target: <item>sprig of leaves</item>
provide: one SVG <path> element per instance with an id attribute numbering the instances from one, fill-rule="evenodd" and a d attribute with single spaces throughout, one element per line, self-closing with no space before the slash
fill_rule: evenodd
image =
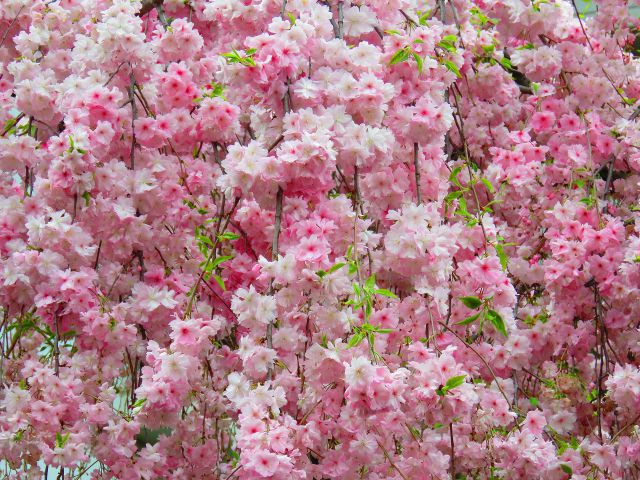
<path id="1" fill-rule="evenodd" d="M 249 66 L 253 67 L 256 66 L 253 56 L 257 50 L 252 48 L 246 50 L 243 56 L 235 49 L 231 49 L 233 51 L 219 54 L 226 59 L 229 64 L 239 63 L 244 66 Z"/>
<path id="2" fill-rule="evenodd" d="M 497 331 L 507 338 L 508 334 L 505 323 L 501 315 L 490 307 L 490 299 L 483 300 L 476 296 L 465 296 L 460 298 L 460 300 L 467 308 L 480 311 L 472 315 L 457 323 L 457 325 L 470 325 L 480 318 L 480 329 L 481 331 L 485 319 L 489 321 Z"/>

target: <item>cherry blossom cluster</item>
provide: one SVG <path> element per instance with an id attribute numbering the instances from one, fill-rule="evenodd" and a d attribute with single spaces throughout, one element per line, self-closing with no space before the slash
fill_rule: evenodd
<path id="1" fill-rule="evenodd" d="M 640 474 L 640 26 L 624 0 L 597 0 L 597 15 L 583 19 L 572 0 L 0 0 L 0 470 L 7 479 L 425 479 L 638 479 Z"/>

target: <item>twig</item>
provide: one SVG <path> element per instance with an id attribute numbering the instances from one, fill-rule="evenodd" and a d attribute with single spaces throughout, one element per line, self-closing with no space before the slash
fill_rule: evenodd
<path id="1" fill-rule="evenodd" d="M 279 186 L 276 196 L 276 203 L 275 218 L 274 233 L 272 247 L 271 261 L 276 261 L 278 257 L 279 245 L 279 239 L 281 227 L 283 200 L 283 190 L 281 186 Z M 273 349 L 273 330 L 274 322 L 269 322 L 266 335 L 267 343 L 268 348 Z M 273 293 L 273 279 L 269 289 L 270 294 Z M 269 376 L 270 378 L 273 369 L 269 368 Z"/>
<path id="2" fill-rule="evenodd" d="M 422 204 L 421 181 L 421 177 L 419 161 L 419 146 L 416 141 L 413 146 L 413 159 L 414 165 L 416 186 L 417 198 L 417 204 L 420 205 Z"/>
<path id="3" fill-rule="evenodd" d="M 439 324 L 451 333 L 461 342 L 467 347 L 474 353 L 475 353 L 487 368 L 496 382 L 497 387 L 511 409 L 512 406 L 506 394 L 500 385 L 497 377 L 495 373 L 491 367 L 486 361 L 482 355 L 474 348 L 466 342 L 453 330 L 445 324 L 441 322 L 438 322 Z"/>
<path id="4" fill-rule="evenodd" d="M 159 5 L 163 5 L 162 4 L 164 0 L 143 0 L 141 9 L 140 10 L 136 15 L 140 17 L 144 16 Z"/>
<path id="5" fill-rule="evenodd" d="M 590 40 L 589 36 L 587 34 L 575 1 L 576 0 L 571 0 L 576 16 L 580 24 L 580 26 L 589 46 L 592 52 L 594 51 L 594 48 L 591 43 Z"/>
<path id="6" fill-rule="evenodd" d="M 110 83 L 120 70 L 122 66 L 126 63 L 128 62 L 124 61 L 120 63 L 116 69 L 110 76 L 108 80 L 103 84 L 103 87 L 105 87 Z"/>
<path id="7" fill-rule="evenodd" d="M 275 223 L 272 249 L 272 261 L 277 260 L 279 249 L 279 238 L 281 227 L 282 214 L 283 202 L 283 189 L 279 185 L 276 197 Z"/>
<path id="8" fill-rule="evenodd" d="M 54 361 L 54 371 L 56 376 L 59 376 L 59 371 L 60 367 L 59 362 L 59 353 L 60 355 L 59 346 L 59 325 L 57 311 L 54 314 L 54 320 L 55 336 L 53 349 Z"/>
<path id="9" fill-rule="evenodd" d="M 164 10 L 162 6 L 162 2 L 158 2 L 155 6 L 158 15 L 158 19 L 163 26 L 166 31 L 169 28 L 170 24 L 165 15 Z"/>
<path id="10" fill-rule="evenodd" d="M 100 240 L 99 243 L 94 264 L 94 270 L 97 270 L 99 265 L 99 259 L 101 251 L 102 244 L 102 240 Z"/>
<path id="11" fill-rule="evenodd" d="M 419 24 L 407 14 L 404 10 L 400 9 L 399 11 L 405 18 L 409 23 L 417 27 Z"/>
<path id="12" fill-rule="evenodd" d="M 640 415 L 639 413 L 636 417 L 618 431 L 611 439 L 609 443 L 611 444 L 615 443 L 616 439 L 624 432 L 636 424 L 640 419 Z"/>
<path id="13" fill-rule="evenodd" d="M 604 193 L 603 194 L 603 200 L 605 201 L 605 205 L 603 209 L 604 213 L 608 213 L 608 203 L 607 201 L 609 194 L 612 180 L 615 157 L 612 154 L 611 160 L 609 161 Z"/>
<path id="14" fill-rule="evenodd" d="M 376 437 L 376 441 L 378 445 L 381 449 L 382 450 L 385 457 L 393 469 L 396 470 L 403 480 L 408 480 L 408 478 L 398 467 L 393 461 L 391 457 L 386 449 L 378 439 Z M 374 432 L 375 430 L 378 435 L 380 435 L 377 429 L 374 426 Z"/>
<path id="15" fill-rule="evenodd" d="M 343 2 L 339 0 L 338 5 L 338 37 L 339 39 L 343 39 L 344 35 L 344 23 L 343 6 Z"/>
<path id="16" fill-rule="evenodd" d="M 454 440 L 452 423 L 449 424 L 450 444 L 451 451 L 450 456 L 450 470 L 451 480 L 455 480 L 455 459 Z"/>
<path id="17" fill-rule="evenodd" d="M 22 5 L 14 19 L 12 20 L 4 33 L 2 38 L 0 41 L 0 48 L 2 47 L 6 39 L 9 32 L 17 20 L 21 13 L 24 8 L 25 5 Z"/>
<path id="18" fill-rule="evenodd" d="M 441 23 L 445 23 L 446 16 L 445 5 L 445 0 L 438 0 L 438 4 L 440 11 L 440 19 Z"/>
<path id="19" fill-rule="evenodd" d="M 281 135 L 268 147 L 268 150 L 269 152 L 276 148 L 279 143 L 285 138 L 283 137 L 285 136 Z"/>
<path id="20" fill-rule="evenodd" d="M 135 122 L 137 118 L 138 114 L 134 90 L 136 81 L 133 72 L 131 68 L 130 77 L 130 84 L 128 88 L 128 93 L 129 99 L 131 103 L 132 115 L 132 137 L 130 151 L 130 166 L 131 170 L 135 170 L 135 147 L 136 143 L 135 126 Z"/>

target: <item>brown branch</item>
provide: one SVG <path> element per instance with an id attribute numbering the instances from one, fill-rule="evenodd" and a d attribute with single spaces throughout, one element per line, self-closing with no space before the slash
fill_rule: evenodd
<path id="1" fill-rule="evenodd" d="M 163 4 L 164 0 L 143 0 L 142 2 L 142 6 L 140 10 L 136 15 L 140 17 L 144 16 L 145 15 L 158 6 L 160 6 Z"/>
<path id="2" fill-rule="evenodd" d="M 417 204 L 420 205 L 422 204 L 421 181 L 420 167 L 419 162 L 419 146 L 416 141 L 413 146 L 413 161 L 414 165 L 416 186 L 417 198 Z"/>
<path id="3" fill-rule="evenodd" d="M 19 10 L 16 16 L 11 22 L 4 33 L 2 38 L 0 41 L 0 48 L 2 47 L 6 39 L 9 32 L 17 20 L 21 13 L 24 8 L 24 5 L 22 5 Z"/>

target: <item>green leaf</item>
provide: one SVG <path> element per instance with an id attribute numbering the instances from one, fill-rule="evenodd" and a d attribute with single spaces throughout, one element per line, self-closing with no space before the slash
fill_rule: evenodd
<path id="1" fill-rule="evenodd" d="M 409 57 L 410 53 L 410 49 L 408 47 L 404 47 L 396 52 L 391 58 L 389 64 L 389 65 L 393 65 L 406 61 Z"/>
<path id="2" fill-rule="evenodd" d="M 443 65 L 450 71 L 454 73 L 458 78 L 461 78 L 461 74 L 459 70 L 459 69 L 455 63 L 449 60 L 446 59 L 442 61 Z"/>
<path id="3" fill-rule="evenodd" d="M 240 235 L 238 235 L 232 232 L 226 232 L 218 235 L 218 239 L 221 240 L 235 240 L 240 238 Z"/>
<path id="4" fill-rule="evenodd" d="M 385 30 L 384 33 L 395 36 L 402 35 L 402 32 L 401 32 L 397 30 Z"/>
<path id="5" fill-rule="evenodd" d="M 468 308 L 472 309 L 476 309 L 482 305 L 482 300 L 479 298 L 475 296 L 466 296 L 464 297 L 460 297 L 460 299 L 464 305 Z"/>
<path id="6" fill-rule="evenodd" d="M 476 320 L 478 319 L 481 314 L 481 312 L 474 315 L 467 317 L 463 320 L 457 323 L 456 325 L 467 325 L 472 323 Z"/>
<path id="7" fill-rule="evenodd" d="M 505 69 L 509 70 L 513 70 L 513 66 L 510 60 L 504 57 L 500 59 L 499 62 Z"/>
<path id="8" fill-rule="evenodd" d="M 399 297 L 388 289 L 380 288 L 381 289 L 376 289 L 373 293 L 381 295 L 387 297 L 396 299 Z"/>
<path id="9" fill-rule="evenodd" d="M 89 206 L 90 202 L 91 194 L 87 191 L 83 193 L 82 196 L 85 201 L 85 205 L 88 206 Z"/>
<path id="10" fill-rule="evenodd" d="M 445 388 L 448 390 L 450 390 L 457 387 L 461 385 L 465 382 L 466 376 L 467 375 L 458 375 L 460 376 L 455 376 L 450 378 L 446 381 Z"/>
<path id="11" fill-rule="evenodd" d="M 56 432 L 56 447 L 61 448 L 65 446 L 67 442 L 71 432 L 67 432 L 65 435 L 61 435 L 60 432 Z"/>
<path id="12" fill-rule="evenodd" d="M 572 468 L 568 465 L 566 464 L 561 464 L 560 467 L 563 472 L 571 476 L 572 476 L 573 472 Z"/>
<path id="13" fill-rule="evenodd" d="M 496 253 L 500 261 L 503 271 L 506 271 L 508 266 L 508 260 L 506 255 L 504 251 L 503 245 L 499 244 L 495 244 L 494 247 L 496 251 Z"/>
<path id="14" fill-rule="evenodd" d="M 534 408 L 538 408 L 539 406 L 539 401 L 537 397 L 530 397 L 529 400 L 531 404 Z"/>
<path id="15" fill-rule="evenodd" d="M 347 264 L 343 263 L 335 263 L 328 271 L 328 273 L 333 273 L 340 269 Z"/>
<path id="16" fill-rule="evenodd" d="M 324 270 L 320 270 L 316 272 L 316 275 L 322 279 L 323 278 L 327 275 L 327 272 L 323 271 Z"/>
<path id="17" fill-rule="evenodd" d="M 412 55 L 417 64 L 418 70 L 420 74 L 422 73 L 423 69 L 423 60 L 421 56 L 415 52 L 413 52 Z"/>
<path id="18" fill-rule="evenodd" d="M 208 236 L 204 235 L 197 235 L 196 238 L 199 242 L 212 248 L 214 247 L 214 243 L 213 242 Z"/>
<path id="19" fill-rule="evenodd" d="M 487 317 L 496 330 L 504 336 L 508 338 L 508 335 L 504 321 L 499 313 L 494 310 L 489 310 L 487 313 Z"/>
<path id="20" fill-rule="evenodd" d="M 452 183 L 461 188 L 463 187 L 457 177 L 460 172 L 461 172 L 462 168 L 461 166 L 456 166 L 451 172 L 449 176 L 448 181 Z"/>
<path id="21" fill-rule="evenodd" d="M 489 192 L 494 193 L 495 191 L 495 189 L 491 183 L 490 181 L 485 178 L 480 178 L 480 180 L 486 187 L 489 191 Z"/>
<path id="22" fill-rule="evenodd" d="M 347 344 L 347 348 L 352 348 L 360 344 L 365 337 L 366 334 L 363 332 L 358 332 L 352 336 Z"/>
<path id="23" fill-rule="evenodd" d="M 451 204 L 454 200 L 459 198 L 464 194 L 464 190 L 456 190 L 446 195 L 444 199 L 445 203 Z"/>
<path id="24" fill-rule="evenodd" d="M 217 275 L 213 275 L 213 277 L 216 282 L 220 287 L 223 291 L 226 291 L 226 286 L 222 277 L 221 277 Z"/>
<path id="25" fill-rule="evenodd" d="M 154 445 L 158 442 L 160 435 L 169 436 L 172 434 L 172 429 L 168 427 L 164 426 L 160 427 L 156 429 L 150 429 L 145 426 L 142 426 L 139 432 L 136 436 L 136 445 L 138 449 L 144 448 L 147 444 Z"/>
<path id="26" fill-rule="evenodd" d="M 365 288 L 369 290 L 373 290 L 375 286 L 375 280 L 376 282 L 375 274 L 372 274 L 366 279 L 365 284 Z"/>
<path id="27" fill-rule="evenodd" d="M 350 276 L 351 275 L 357 272 L 357 266 L 355 262 L 351 261 L 350 263 L 349 261 L 349 268 L 348 272 Z"/>
<path id="28" fill-rule="evenodd" d="M 133 409 L 141 407 L 146 401 L 146 398 L 139 398 L 134 403 L 131 408 Z"/>
<path id="29" fill-rule="evenodd" d="M 420 25 L 424 26 L 428 23 L 427 22 L 431 15 L 431 10 L 429 10 L 424 13 L 420 15 L 418 20 Z"/>
<path id="30" fill-rule="evenodd" d="M 442 41 L 444 41 L 450 44 L 455 44 L 457 40 L 457 36 L 455 35 L 449 34 L 451 35 L 445 35 L 442 39 Z"/>
<path id="31" fill-rule="evenodd" d="M 220 256 L 213 260 L 212 265 L 213 268 L 215 268 L 220 265 L 220 264 L 229 260 L 233 258 L 232 256 Z"/>
<path id="32" fill-rule="evenodd" d="M 295 17 L 292 13 L 288 12 L 287 11 L 287 15 L 290 22 L 291 26 L 294 26 L 296 22 L 296 18 Z"/>

